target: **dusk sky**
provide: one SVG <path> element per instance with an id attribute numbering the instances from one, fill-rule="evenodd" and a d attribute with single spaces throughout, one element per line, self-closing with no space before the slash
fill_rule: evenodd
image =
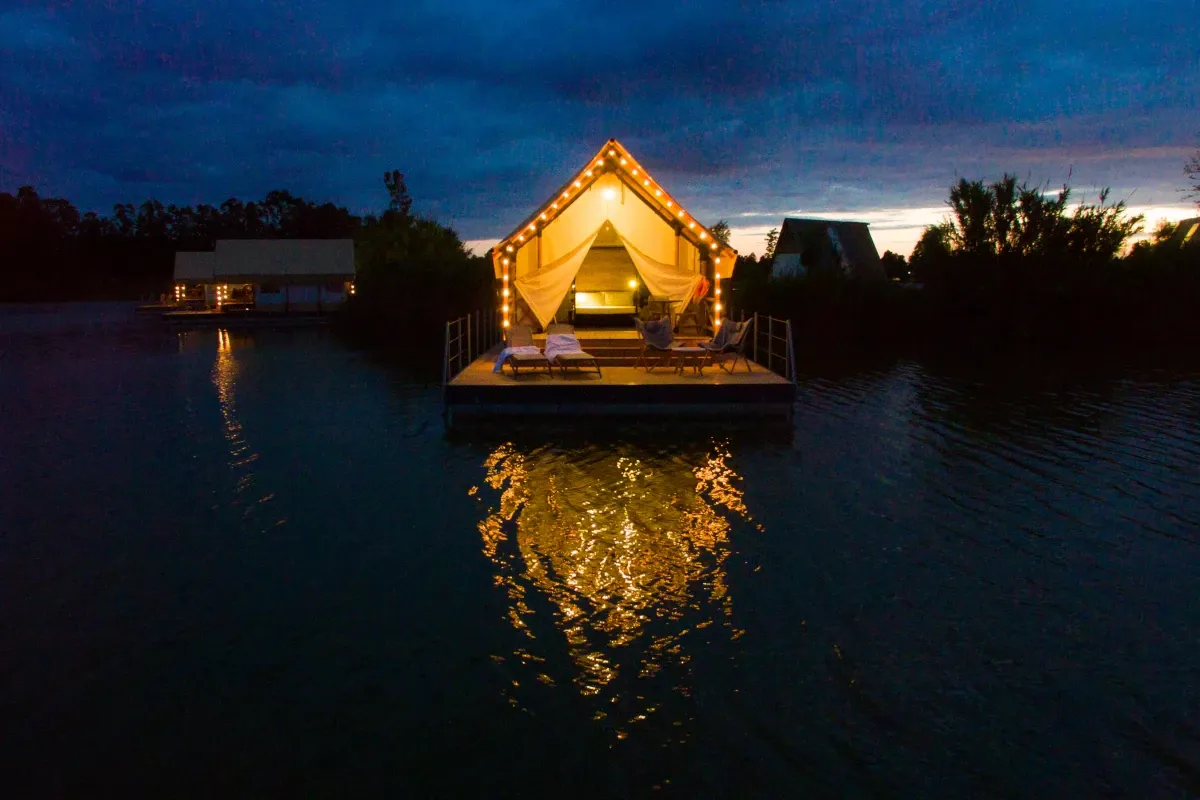
<path id="1" fill-rule="evenodd" d="M 392 167 L 404 171 L 417 209 L 452 226 L 479 249 L 506 233 L 611 137 L 617 138 L 703 222 L 730 221 L 738 250 L 762 252 L 762 234 L 790 214 L 869 220 L 879 247 L 909 253 L 921 227 L 943 215 L 947 187 L 957 176 L 994 178 L 1005 170 L 1057 185 L 1068 179 L 1087 198 L 1106 185 L 1153 221 L 1197 213 L 1182 196 L 1184 162 L 1200 145 L 1200 0 L 1007 0 L 1003 2 L 685 2 L 397 2 L 112 1 L 0 3 L 0 191 L 31 183 L 43 194 L 65 196 L 85 208 L 108 211 L 115 202 L 219 203 L 228 197 L 257 198 L 275 187 L 367 212 L 387 201 L 380 175 Z"/>

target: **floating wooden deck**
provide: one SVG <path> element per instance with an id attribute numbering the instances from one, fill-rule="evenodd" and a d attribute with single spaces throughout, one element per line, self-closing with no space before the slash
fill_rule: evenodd
<path id="1" fill-rule="evenodd" d="M 553 369 L 553 373 L 524 369 L 515 377 L 507 367 L 502 374 L 492 370 L 500 350 L 499 346 L 475 360 L 445 385 L 445 407 L 447 423 L 453 425 L 468 419 L 521 416 L 542 417 L 579 415 L 598 416 L 665 416 L 670 417 L 719 416 L 732 421 L 750 422 L 764 418 L 791 419 L 796 387 L 791 381 L 751 361 L 751 372 L 741 363 L 732 375 L 711 364 L 698 375 L 689 365 L 680 373 L 673 364 L 648 370 L 625 364 L 625 357 L 609 358 L 610 363 L 601 362 L 602 375 L 585 371 Z"/>

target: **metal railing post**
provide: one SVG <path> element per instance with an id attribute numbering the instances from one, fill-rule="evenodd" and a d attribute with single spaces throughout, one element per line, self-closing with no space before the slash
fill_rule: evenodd
<path id="1" fill-rule="evenodd" d="M 774 336 L 773 334 L 774 318 L 769 316 L 768 319 L 768 368 L 773 370 L 773 348 Z"/>
<path id="2" fill-rule="evenodd" d="M 794 358 L 794 341 L 792 335 L 791 323 L 789 318 L 786 325 L 787 341 L 787 347 L 789 378 L 793 384 L 797 384 L 797 379 Z"/>
<path id="3" fill-rule="evenodd" d="M 450 329 L 452 323 L 448 321 L 446 325 L 443 370 L 443 388 L 448 384 L 449 377 L 450 339 Z"/>
<path id="4" fill-rule="evenodd" d="M 472 340 L 471 317 L 470 312 L 466 317 L 466 336 L 467 358 L 467 364 L 471 361 Z"/>
<path id="5" fill-rule="evenodd" d="M 759 326 L 759 316 L 758 312 L 755 312 L 753 318 L 753 360 L 758 364 L 758 348 Z"/>

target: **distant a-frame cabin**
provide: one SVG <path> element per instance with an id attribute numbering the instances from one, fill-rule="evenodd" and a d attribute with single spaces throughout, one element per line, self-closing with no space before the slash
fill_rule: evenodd
<path id="1" fill-rule="evenodd" d="M 731 277 L 738 253 L 715 239 L 619 142 L 611 138 L 585 166 L 493 249 L 495 276 L 501 290 L 503 324 L 535 324 L 541 327 L 579 315 L 626 315 L 633 317 L 639 293 L 669 307 L 676 318 L 691 305 L 712 326 L 720 325 L 722 307 L 719 294 L 721 279 Z"/>

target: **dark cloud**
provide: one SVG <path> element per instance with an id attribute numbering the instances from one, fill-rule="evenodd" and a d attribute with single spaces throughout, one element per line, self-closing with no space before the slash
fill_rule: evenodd
<path id="1" fill-rule="evenodd" d="M 27 180 L 93 208 L 154 194 L 167 202 L 212 202 L 280 187 L 365 210 L 382 202 L 379 173 L 394 166 L 404 170 L 420 205 L 472 238 L 498 235 L 611 135 L 623 140 L 699 214 L 710 217 L 822 203 L 861 208 L 937 203 L 954 175 L 1040 169 L 1037 179 L 1060 180 L 1073 165 L 1077 176 L 1169 202 L 1188 146 L 1195 144 L 1200 38 L 1194 35 L 1195 0 L 1159 14 L 1144 3 L 1034 0 L 960 2 L 852 0 L 841 2 L 598 2 L 360 2 L 351 6 L 329 0 L 0 3 L 0 174 L 9 190 Z"/>

